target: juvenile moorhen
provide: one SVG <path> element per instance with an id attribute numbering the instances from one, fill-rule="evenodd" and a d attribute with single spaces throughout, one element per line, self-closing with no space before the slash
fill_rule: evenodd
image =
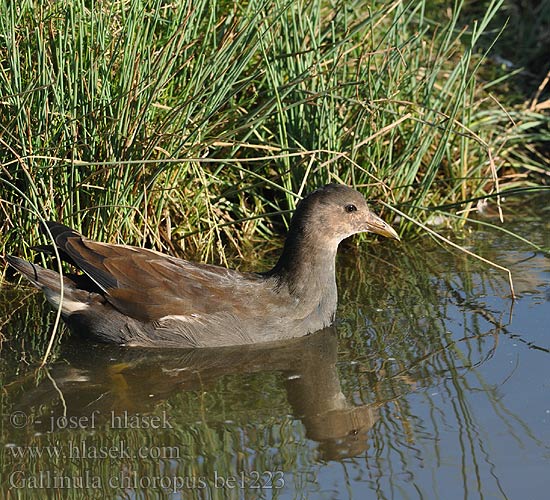
<path id="1" fill-rule="evenodd" d="M 78 268 L 83 273 L 63 276 L 63 299 L 61 305 L 63 317 L 71 330 L 100 341 L 133 346 L 168 347 L 210 347 L 249 344 L 302 336 L 329 326 L 333 321 L 337 304 L 337 291 L 335 277 L 335 257 L 340 241 L 358 232 L 371 232 L 397 239 L 398 235 L 392 228 L 369 210 L 365 199 L 358 191 L 343 185 L 330 184 L 314 191 L 300 202 L 292 219 L 282 254 L 273 269 L 263 273 L 241 272 L 212 265 L 190 262 L 147 249 L 92 241 L 66 226 L 53 222 L 46 223 L 62 259 Z M 49 302 L 58 308 L 61 290 L 59 274 L 13 256 L 5 256 L 8 263 L 44 292 Z"/>

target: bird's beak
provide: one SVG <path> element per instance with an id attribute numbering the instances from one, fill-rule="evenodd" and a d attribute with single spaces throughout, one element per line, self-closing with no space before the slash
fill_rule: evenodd
<path id="1" fill-rule="evenodd" d="M 381 235 L 386 237 L 400 241 L 400 239 L 397 233 L 390 225 L 385 222 L 379 217 L 372 213 L 369 213 L 368 218 L 366 222 L 366 231 Z"/>

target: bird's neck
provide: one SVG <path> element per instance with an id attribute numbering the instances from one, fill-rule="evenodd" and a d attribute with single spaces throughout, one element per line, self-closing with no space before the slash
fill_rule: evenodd
<path id="1" fill-rule="evenodd" d="M 318 307 L 326 309 L 326 314 L 333 314 L 336 307 L 337 295 L 335 273 L 335 261 L 338 243 L 328 240 L 325 235 L 312 233 L 299 226 L 293 226 L 290 230 L 281 255 L 276 265 L 268 274 L 277 279 L 279 286 L 287 287 L 290 294 L 307 307 Z"/>

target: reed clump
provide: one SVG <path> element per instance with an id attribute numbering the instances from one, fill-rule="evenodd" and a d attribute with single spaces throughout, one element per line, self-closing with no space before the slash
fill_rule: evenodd
<path id="1" fill-rule="evenodd" d="M 499 33 L 493 24 L 502 10 L 502 1 L 489 1 L 476 19 L 467 18 L 461 2 L 443 10 L 440 2 L 360 1 L 330 3 L 323 0 L 234 2 L 138 0 L 104 2 L 77 0 L 72 2 L 25 0 L 0 5 L 0 213 L 1 250 L 26 254 L 22 241 L 36 231 L 38 218 L 60 220 L 104 241 L 132 243 L 215 261 L 249 249 L 248 242 L 269 241 L 275 222 L 286 221 L 300 194 L 330 180 L 357 185 L 373 199 L 380 198 L 423 221 L 438 207 L 468 215 L 478 198 L 536 183 L 529 174 L 548 175 L 548 169 L 538 147 L 550 134 L 544 108 L 515 101 L 508 106 L 499 92 L 513 73 L 487 57 Z M 404 219 L 402 231 L 413 230 Z"/>

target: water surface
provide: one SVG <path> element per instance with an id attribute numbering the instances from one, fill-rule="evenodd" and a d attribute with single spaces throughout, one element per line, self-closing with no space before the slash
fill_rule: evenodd
<path id="1" fill-rule="evenodd" d="M 41 297 L 27 289 L 3 287 L 0 297 L 2 343 L 0 375 L 2 386 L 2 498 L 151 498 L 241 498 L 518 499 L 548 499 L 550 451 L 550 260 L 547 255 L 502 232 L 484 227 L 451 236 L 455 241 L 512 270 L 517 300 L 511 301 L 506 274 L 458 252 L 443 248 L 427 237 L 399 245 L 386 241 L 373 245 L 343 245 L 338 262 L 340 300 L 338 325 L 334 328 L 278 346 L 196 351 L 123 349 L 64 338 L 56 350 L 55 362 L 37 374 L 35 368 L 45 347 L 54 316 Z M 543 247 L 550 248 L 549 197 L 511 202 L 505 226 Z"/>

